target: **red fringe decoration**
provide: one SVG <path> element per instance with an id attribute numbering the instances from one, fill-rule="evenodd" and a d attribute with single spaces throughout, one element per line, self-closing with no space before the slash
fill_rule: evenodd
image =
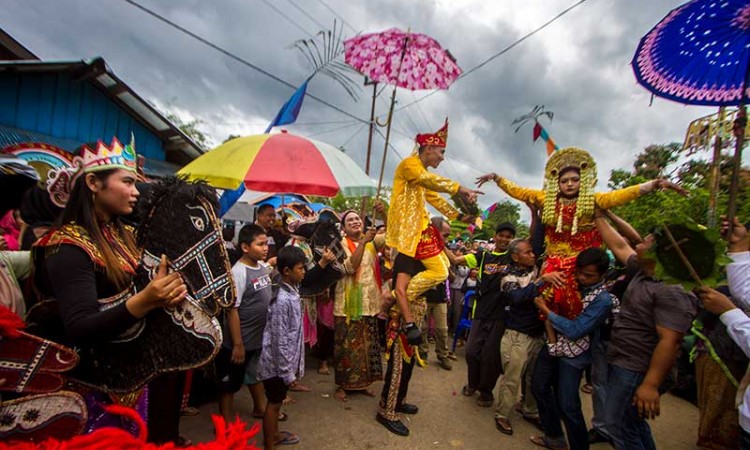
<path id="1" fill-rule="evenodd" d="M 20 336 L 19 330 L 25 328 L 25 324 L 21 318 L 7 307 L 0 305 L 0 336 L 3 337 L 16 338 Z"/>
<path id="2" fill-rule="evenodd" d="M 0 442 L 0 450 L 12 449 L 17 450 L 171 450 L 179 448 L 172 443 L 159 445 L 146 442 L 147 436 L 147 430 L 145 422 L 133 409 L 117 405 L 110 405 L 104 408 L 109 413 L 123 416 L 138 424 L 140 431 L 137 438 L 124 430 L 117 428 L 101 428 L 90 434 L 78 436 L 66 441 L 59 441 L 52 439 L 37 443 L 29 442 Z M 256 436 L 260 430 L 260 424 L 256 423 L 252 428 L 246 430 L 246 424 L 238 419 L 228 427 L 221 416 L 213 415 L 212 419 L 214 424 L 216 437 L 213 441 L 182 448 L 201 450 L 260 450 L 253 444 L 248 441 Z"/>

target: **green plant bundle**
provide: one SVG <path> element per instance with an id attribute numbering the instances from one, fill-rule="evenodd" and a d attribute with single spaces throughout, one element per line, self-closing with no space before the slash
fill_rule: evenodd
<path id="1" fill-rule="evenodd" d="M 680 284 L 687 290 L 691 290 L 699 285 L 696 276 L 706 285 L 713 287 L 717 286 L 724 278 L 723 268 L 731 261 L 726 255 L 726 246 L 717 229 L 709 228 L 691 221 L 686 221 L 678 223 L 664 223 L 655 229 L 654 233 L 656 240 L 651 249 L 651 253 L 656 261 L 655 277 L 671 284 Z M 688 261 L 694 272 L 686 265 L 666 231 L 667 226 L 680 250 Z"/>

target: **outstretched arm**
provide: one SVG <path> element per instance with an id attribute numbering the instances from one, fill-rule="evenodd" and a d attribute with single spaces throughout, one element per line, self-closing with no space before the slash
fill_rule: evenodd
<path id="1" fill-rule="evenodd" d="M 672 190 L 686 196 L 686 191 L 676 184 L 663 179 L 658 179 L 625 188 L 605 193 L 595 193 L 595 199 L 597 206 L 603 209 L 608 209 L 623 205 L 637 198 L 659 190 Z"/>
<path id="2" fill-rule="evenodd" d="M 405 180 L 411 183 L 415 183 L 431 191 L 453 194 L 457 193 L 460 187 L 459 183 L 431 172 L 427 171 L 418 159 L 406 158 L 400 166 L 401 172 Z"/>
<path id="3" fill-rule="evenodd" d="M 453 220 L 459 217 L 460 213 L 457 209 L 450 205 L 450 203 L 436 192 L 435 191 L 427 190 L 425 193 L 425 197 L 426 201 L 436 209 L 450 220 Z"/>
<path id="4" fill-rule="evenodd" d="M 604 213 L 607 217 L 617 229 L 621 235 L 627 239 L 632 247 L 644 240 L 640 235 L 632 226 L 632 225 L 609 210 L 605 210 Z"/>
<path id="5" fill-rule="evenodd" d="M 536 190 L 522 187 L 494 173 L 490 173 L 477 178 L 477 184 L 480 188 L 485 182 L 493 181 L 505 192 L 514 199 L 527 203 L 533 204 L 539 207 L 543 206 L 544 200 L 544 192 L 540 190 Z"/>
<path id="6" fill-rule="evenodd" d="M 606 220 L 603 216 L 597 214 L 595 217 L 595 223 L 599 232 L 601 235 L 604 242 L 622 264 L 626 264 L 631 256 L 635 255 L 635 251 L 628 243 Z"/>

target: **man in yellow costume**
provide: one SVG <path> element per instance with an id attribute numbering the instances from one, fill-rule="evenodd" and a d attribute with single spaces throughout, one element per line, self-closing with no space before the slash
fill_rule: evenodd
<path id="1" fill-rule="evenodd" d="M 401 161 L 394 174 L 393 189 L 388 217 L 386 240 L 387 245 L 405 255 L 420 260 L 426 270 L 415 275 L 409 282 L 406 293 L 408 303 L 413 302 L 428 290 L 445 281 L 448 276 L 449 262 L 443 252 L 444 243 L 440 234 L 430 223 L 430 217 L 425 205 L 426 201 L 449 219 L 458 219 L 467 222 L 472 222 L 474 218 L 469 215 L 462 215 L 454 208 L 438 193 L 459 194 L 467 203 L 475 203 L 477 196 L 480 192 L 461 186 L 457 182 L 427 171 L 431 167 L 436 169 L 445 157 L 448 129 L 448 122 L 446 118 L 444 126 L 434 134 L 417 134 L 416 139 L 417 148 L 413 154 Z"/>

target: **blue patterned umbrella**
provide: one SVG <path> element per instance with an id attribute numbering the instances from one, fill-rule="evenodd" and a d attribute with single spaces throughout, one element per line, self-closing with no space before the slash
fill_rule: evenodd
<path id="1" fill-rule="evenodd" d="M 749 95 L 747 81 L 750 58 L 750 0 L 693 0 L 673 10 L 641 39 L 632 63 L 637 81 L 657 96 L 687 104 L 713 106 L 736 106 Z"/>
<path id="2" fill-rule="evenodd" d="M 748 89 L 750 74 L 750 0 L 693 0 L 673 10 L 642 38 L 632 62 L 633 69 L 638 82 L 655 95 L 686 104 L 712 106 L 741 106 L 735 125 L 737 131 L 733 173 L 727 215 L 731 224 L 735 215 L 745 125 L 747 121 L 745 106 L 750 93 Z"/>

